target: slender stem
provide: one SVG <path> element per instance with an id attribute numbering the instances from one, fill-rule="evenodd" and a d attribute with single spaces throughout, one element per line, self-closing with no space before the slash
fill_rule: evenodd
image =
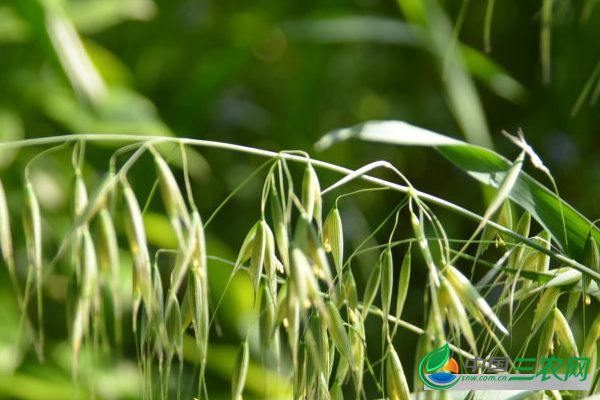
<path id="1" fill-rule="evenodd" d="M 197 139 L 156 136 L 151 136 L 111 134 L 72 134 L 4 142 L 0 143 L 0 149 L 6 149 L 22 147 L 46 145 L 56 143 L 84 140 L 88 141 L 137 142 L 172 142 L 195 146 L 221 149 L 246 153 L 267 157 L 278 157 L 282 159 L 304 163 L 310 163 L 314 166 L 347 175 L 355 173 L 356 171 L 323 161 L 308 158 L 286 152 L 279 153 L 235 144 Z M 427 193 L 405 186 L 367 175 L 360 175 L 361 179 L 389 188 L 402 193 L 410 193 L 423 200 L 449 210 L 477 222 L 481 222 L 484 218 L 477 214 L 450 202 Z M 552 251 L 542 245 L 519 234 L 493 221 L 487 221 L 487 225 L 546 255 L 591 277 L 600 283 L 600 273 L 597 272 L 566 256 Z"/>
<path id="2" fill-rule="evenodd" d="M 429 333 L 423 329 L 417 326 L 391 315 L 387 316 L 388 321 L 396 325 L 418 334 L 425 334 L 429 335 Z M 475 358 L 475 356 L 464 350 L 460 348 L 449 343 L 449 347 L 453 350 L 459 353 L 464 357 L 471 358 Z M 374 306 L 370 306 L 367 311 L 368 313 L 384 318 L 384 314 L 382 310 L 379 309 Z M 363 305 L 359 303 L 358 308 L 362 310 L 365 309 Z M 430 335 L 432 340 L 434 339 L 433 335 Z"/>

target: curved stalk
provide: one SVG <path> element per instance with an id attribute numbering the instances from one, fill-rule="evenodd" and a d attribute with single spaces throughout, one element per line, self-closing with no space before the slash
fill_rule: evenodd
<path id="1" fill-rule="evenodd" d="M 266 157 L 274 157 L 302 163 L 310 163 L 314 166 L 347 175 L 356 174 L 354 170 L 326 162 L 284 152 L 279 153 L 235 144 L 198 139 L 155 136 L 147 136 L 119 134 L 72 134 L 4 142 L 0 144 L 0 150 L 23 147 L 47 145 L 55 143 L 65 143 L 73 141 L 132 142 L 138 142 L 143 143 L 148 142 L 159 143 L 157 142 L 177 143 L 186 145 L 219 149 L 241 152 Z M 368 175 L 361 175 L 360 179 L 403 193 L 409 194 L 458 214 L 479 223 L 485 219 L 481 216 L 455 204 L 427 193 L 402 185 Z M 578 262 L 562 254 L 556 253 L 537 243 L 503 226 L 492 221 L 486 221 L 487 225 L 548 256 L 589 276 L 600 283 L 600 274 Z"/>

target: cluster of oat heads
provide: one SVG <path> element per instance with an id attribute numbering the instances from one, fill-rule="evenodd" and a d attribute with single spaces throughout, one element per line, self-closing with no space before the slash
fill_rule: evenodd
<path id="1" fill-rule="evenodd" d="M 25 171 L 22 218 L 27 253 L 26 270 L 16 263 L 13 248 L 13 228 L 4 189 L 0 182 L 0 248 L 11 277 L 19 305 L 24 312 L 23 322 L 29 339 L 34 344 L 39 356 L 43 359 L 43 286 L 50 275 L 58 273 L 66 274 L 69 282 L 66 297 L 66 308 L 73 358 L 73 377 L 78 380 L 82 352 L 107 351 L 111 348 L 118 348 L 123 338 L 123 315 L 131 315 L 140 369 L 145 383 L 144 396 L 150 398 L 154 392 L 165 398 L 169 394 L 171 364 L 176 359 L 183 365 L 183 334 L 194 334 L 198 355 L 200 390 L 204 390 L 204 371 L 208 345 L 209 311 L 206 250 L 202 220 L 194 204 L 185 201 L 179 185 L 167 163 L 151 145 L 141 144 L 132 158 L 118 171 L 112 169 L 91 191 L 84 177 L 84 145 L 78 142 L 73 148 L 72 211 L 72 225 L 54 254 L 43 251 L 54 247 L 50 239 L 55 237 L 46 224 L 37 193 L 31 181 L 29 171 L 36 167 L 32 160 Z M 148 245 L 143 217 L 143 208 L 127 175 L 129 168 L 142 153 L 150 153 L 156 166 L 156 180 L 164 206 L 178 241 L 177 250 L 155 249 Z M 132 288 L 123 290 L 121 269 L 125 261 L 119 251 L 128 248 L 132 264 Z M 26 311 L 35 298 L 37 317 L 31 318 Z M 126 305 L 122 298 L 132 299 Z M 24 288 L 21 282 L 25 276 Z"/>
<path id="2" fill-rule="evenodd" d="M 255 320 L 239 347 L 231 379 L 231 396 L 235 400 L 243 399 L 253 363 L 286 379 L 290 386 L 264 391 L 282 398 L 336 400 L 344 398 L 367 398 L 367 390 L 377 390 L 382 397 L 407 400 L 411 392 L 406 377 L 405 351 L 398 346 L 398 327 L 420 334 L 414 358 L 417 362 L 435 347 L 447 341 L 460 356 L 506 354 L 511 332 L 518 327 L 529 333 L 520 353 L 524 353 L 531 338 L 538 340 L 538 359 L 559 348 L 570 354 L 591 358 L 591 372 L 597 368 L 597 342 L 600 338 L 600 317 L 590 323 L 583 341 L 571 331 L 571 321 L 579 307 L 585 308 L 598 293 L 598 283 L 571 267 L 552 264 L 550 254 L 557 244 L 546 230 L 531 236 L 532 217 L 526 212 L 519 215 L 507 198 L 523 160 L 517 159 L 471 237 L 467 241 L 448 238 L 441 220 L 410 185 L 404 198 L 356 250 L 345 244 L 342 202 L 327 193 L 364 174 L 362 168 L 323 191 L 312 159 L 282 153 L 269 161 L 270 168 L 264 178 L 259 219 L 250 226 L 234 261 L 232 275 L 247 271 L 253 290 Z M 206 398 L 210 390 L 205 378 L 211 321 L 216 310 L 211 306 L 204 224 L 195 204 L 185 164 L 183 174 L 176 172 L 150 141 L 118 150 L 119 155 L 136 150 L 119 169 L 114 156 L 109 173 L 92 186 L 85 170 L 85 146 L 79 142 L 73 147 L 72 226 L 53 255 L 49 250 L 43 211 L 28 171 L 35 167 L 33 160 L 25 171 L 22 216 L 26 251 L 23 266 L 15 261 L 14 228 L 4 188 L 0 180 L 0 249 L 22 310 L 35 309 L 36 313 L 23 319 L 24 333 L 43 356 L 43 298 L 45 278 L 57 272 L 57 264 L 66 265 L 68 278 L 67 313 L 73 357 L 73 376 L 77 380 L 85 352 L 105 351 L 124 340 L 123 317 L 130 315 L 140 370 L 144 384 L 144 398 L 171 398 L 175 392 L 179 398 L 186 347 L 193 343 L 197 377 L 197 398 Z M 161 249 L 150 245 L 144 222 L 144 213 L 151 199 L 140 199 L 128 170 L 145 153 L 155 164 L 156 191 L 175 237 L 176 249 Z M 422 290 L 423 329 L 405 322 L 403 318 L 411 285 Z M 600 260 L 597 244 L 590 234 L 584 252 L 584 265 L 598 272 Z M 374 251 L 380 252 L 365 278 L 356 274 L 357 254 Z M 121 281 L 124 263 L 131 263 L 133 286 L 125 291 Z M 489 227 L 491 220 L 527 239 L 520 242 Z M 415 261 L 426 270 L 426 282 L 411 281 Z M 476 282 L 464 272 L 472 261 L 473 269 L 484 269 L 484 278 Z M 491 248 L 504 254 L 494 264 L 484 259 Z M 381 327 L 380 340 L 368 332 L 371 320 Z M 290 161 L 301 162 L 302 174 L 293 174 Z M 387 238 L 383 244 L 365 247 L 383 235 Z M 557 304 L 562 295 L 568 295 L 567 307 Z M 171 374 L 173 361 L 179 362 L 178 374 Z M 417 377 L 411 391 L 423 389 Z M 181 143 L 181 159 L 185 161 L 185 148 Z M 474 257 L 466 252 L 475 245 Z"/>

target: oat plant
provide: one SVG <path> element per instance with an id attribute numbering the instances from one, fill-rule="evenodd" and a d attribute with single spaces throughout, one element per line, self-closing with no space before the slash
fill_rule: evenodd
<path id="1" fill-rule="evenodd" d="M 539 358 L 560 352 L 591 358 L 592 390 L 588 392 L 519 393 L 519 398 L 583 398 L 599 392 L 597 343 L 600 338 L 600 260 L 598 249 L 600 230 L 560 198 L 552 177 L 523 135 L 511 137 L 519 154 L 512 162 L 493 151 L 397 121 L 375 121 L 326 134 L 316 145 L 319 150 L 351 138 L 389 144 L 429 146 L 484 186 L 492 187 L 487 208 L 479 214 L 420 190 L 409 182 L 410 174 L 380 160 L 355 171 L 325 162 L 298 151 L 273 152 L 225 143 L 168 137 L 80 134 L 0 143 L 0 151 L 30 148 L 35 152 L 20 177 L 2 176 L 2 181 L 20 179 L 24 193 L 7 193 L 0 184 L 0 249 L 22 317 L 14 339 L 15 370 L 30 345 L 42 364 L 47 351 L 48 304 L 66 308 L 71 360 L 68 364 L 76 389 L 72 398 L 107 398 L 94 371 L 114 359 L 114 353 L 135 353 L 143 399 L 209 399 L 213 391 L 211 372 L 219 356 L 213 346 L 223 332 L 216 314 L 230 284 L 241 276 L 251 283 L 253 315 L 239 341 L 237 354 L 227 373 L 231 375 L 231 398 L 314 399 L 397 399 L 445 397 L 509 398 L 501 393 L 422 393 L 423 386 L 413 368 L 432 349 L 448 342 L 456 358 L 535 355 Z M 255 207 L 259 216 L 253 225 L 230 227 L 247 232 L 236 257 L 227 260 L 217 256 L 210 245 L 211 221 L 240 190 L 236 188 L 210 216 L 200 214 L 203 193 L 197 193 L 190 177 L 189 155 L 210 148 L 262 157 L 265 162 L 243 182 L 260 181 L 263 189 Z M 64 172 L 71 183 L 71 215 L 55 228 L 46 223 L 49 210 L 40 206 L 40 197 L 49 195 L 30 176 L 50 161 L 67 157 L 73 160 Z M 391 197 L 395 204 L 372 232 L 360 232 L 361 244 L 347 241 L 346 199 L 375 192 Z M 164 248 L 151 242 L 146 219 L 150 206 L 165 218 L 174 246 Z M 465 237 L 451 237 L 444 217 L 450 213 L 473 222 L 473 231 Z M 114 149 L 101 178 L 86 162 L 98 147 Z M 223 293 L 210 286 L 210 269 L 220 267 L 232 271 Z M 137 185 L 132 171 L 142 161 L 155 167 L 144 171 L 156 181 L 150 189 Z M 357 260 L 367 253 L 374 259 L 365 278 L 357 273 Z M 524 172 L 530 168 L 542 170 L 551 190 Z M 420 323 L 409 323 L 404 316 L 407 309 L 419 309 Z M 391 171 L 396 179 L 386 180 L 372 176 L 382 169 Z M 55 282 L 65 282 L 63 296 L 50 293 Z M 326 172 L 337 178 L 325 188 L 321 175 Z M 416 348 L 403 346 L 407 337 L 417 343 Z"/>

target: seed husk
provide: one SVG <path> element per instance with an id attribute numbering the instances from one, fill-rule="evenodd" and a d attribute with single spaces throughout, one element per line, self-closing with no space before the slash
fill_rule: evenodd
<path id="1" fill-rule="evenodd" d="M 289 241 L 287 225 L 279 196 L 276 189 L 271 185 L 270 197 L 271 213 L 273 222 L 275 239 L 281 260 L 284 267 L 285 271 L 289 273 Z"/>
<path id="2" fill-rule="evenodd" d="M 344 400 L 344 398 L 341 386 L 339 380 L 336 379 L 334 382 L 330 391 L 330 400 Z"/>
<path id="3" fill-rule="evenodd" d="M 160 178 L 160 191 L 168 213 L 172 225 L 181 245 L 183 245 L 183 234 L 181 222 L 189 229 L 191 225 L 191 219 L 178 184 L 171 170 L 166 162 L 158 152 L 154 152 L 154 158 L 157 171 Z"/>
<path id="4" fill-rule="evenodd" d="M 403 260 L 399 277 L 397 298 L 395 315 L 396 319 L 400 319 L 405 303 L 408 292 L 409 282 L 410 284 L 411 260 L 411 252 L 409 248 L 405 255 Z"/>
<path id="5" fill-rule="evenodd" d="M 251 258 L 248 271 L 254 287 L 254 300 L 256 304 L 257 294 L 258 296 L 258 286 L 262 275 L 263 267 L 265 263 L 265 257 L 267 242 L 266 222 L 262 219 L 257 223 L 258 224 L 252 247 Z"/>
<path id="6" fill-rule="evenodd" d="M 75 168 L 75 177 L 74 190 L 75 188 L 74 197 L 74 214 L 77 218 L 82 214 L 88 204 L 88 196 L 87 191 L 82 175 L 80 168 Z"/>
<path id="7" fill-rule="evenodd" d="M 369 277 L 366 285 L 364 294 L 363 299 L 363 310 L 362 315 L 364 320 L 368 313 L 371 306 L 378 292 L 380 284 L 381 278 L 381 259 L 379 259 L 372 271 Z"/>
<path id="8" fill-rule="evenodd" d="M 351 269 L 348 268 L 344 273 L 343 278 L 343 287 L 341 288 L 344 292 L 337 296 L 338 302 L 337 306 L 340 307 L 343 305 L 342 301 L 346 300 L 349 308 L 353 310 L 358 310 L 358 297 L 355 279 Z"/>
<path id="9" fill-rule="evenodd" d="M 286 316 L 283 322 L 286 327 L 288 335 L 288 341 L 291 351 L 294 363 L 297 363 L 300 327 L 299 325 L 300 321 L 300 302 L 296 293 L 295 285 L 290 283 L 287 288 L 287 293 L 285 297 L 286 305 Z"/>
<path id="10" fill-rule="evenodd" d="M 183 360 L 183 335 L 182 316 L 179 303 L 177 298 L 174 293 L 171 292 L 170 295 L 173 306 L 170 314 L 167 319 L 167 330 L 170 344 L 175 351 L 179 360 Z"/>
<path id="11" fill-rule="evenodd" d="M 306 398 L 307 375 L 307 348 L 306 344 L 303 340 L 299 346 L 299 352 L 297 360 L 296 368 L 294 369 L 293 390 L 293 396 L 294 400 L 300 400 Z"/>
<path id="12" fill-rule="evenodd" d="M 554 287 L 550 287 L 545 290 L 541 296 L 534 314 L 533 322 L 532 327 L 532 336 L 536 332 L 539 327 L 545 321 L 547 317 L 556 305 L 561 292 L 559 288 Z"/>
<path id="13" fill-rule="evenodd" d="M 332 253 L 337 273 L 338 279 L 342 278 L 343 252 L 343 229 L 340 214 L 336 206 L 334 206 L 327 216 L 324 223 L 323 230 L 323 245 L 326 251 Z"/>
<path id="14" fill-rule="evenodd" d="M 596 366 L 597 348 L 596 343 L 600 337 L 600 315 L 599 313 L 588 330 L 585 340 L 582 352 L 582 357 L 590 358 L 591 361 L 589 371 L 596 371 Z"/>
<path id="15" fill-rule="evenodd" d="M 73 365 L 74 376 L 78 371 L 78 362 L 82 341 L 89 329 L 89 323 L 92 307 L 96 308 L 98 305 L 97 291 L 98 293 L 98 276 L 97 261 L 94 247 L 89 230 L 84 230 L 83 235 L 83 272 L 81 292 L 78 300 L 72 330 L 73 334 L 72 339 Z"/>
<path id="16" fill-rule="evenodd" d="M 113 307 L 115 315 L 115 334 L 119 343 L 120 341 L 121 331 L 120 327 L 122 310 L 120 291 L 120 269 L 117 237 L 113 222 L 110 213 L 106 207 L 102 207 L 99 212 L 100 231 L 97 254 L 101 273 L 105 276 L 108 283 L 110 293 L 112 297 Z"/>
<path id="17" fill-rule="evenodd" d="M 552 279 L 545 284 L 545 287 L 559 287 L 570 286 L 575 284 L 580 281 L 582 277 L 582 273 L 570 267 L 561 267 L 547 271 L 554 276 Z"/>
<path id="18" fill-rule="evenodd" d="M 189 271 L 193 257 L 197 248 L 197 230 L 199 227 L 200 222 L 199 218 L 194 218 L 192 223 L 190 232 L 185 242 L 182 242 L 183 246 L 177 253 L 171 277 L 169 292 L 173 293 L 175 296 L 168 295 L 165 317 L 166 315 L 167 319 L 173 306 L 172 301 L 177 294 L 182 283 Z"/>
<path id="19" fill-rule="evenodd" d="M 555 331 L 555 318 L 548 318 L 548 320 L 544 323 L 541 335 L 539 341 L 536 362 L 536 371 L 540 370 L 539 369 L 541 360 L 548 355 L 549 351 L 553 353 L 554 349 L 553 342 L 553 338 Z"/>
<path id="20" fill-rule="evenodd" d="M 196 341 L 200 354 L 200 366 L 199 375 L 202 382 L 204 379 L 204 373 L 207 357 L 209 329 L 209 307 L 208 276 L 206 246 L 204 230 L 200 216 L 197 211 L 193 211 L 192 216 L 192 224 L 196 238 L 196 249 L 192 258 L 189 276 L 190 283 L 188 283 L 192 291 L 189 299 L 192 312 L 192 320 Z"/>
<path id="21" fill-rule="evenodd" d="M 417 215 L 411 210 L 410 212 L 411 216 L 411 222 L 415 236 L 424 259 L 426 264 L 429 269 L 430 275 L 435 286 L 439 286 L 439 281 L 438 277 L 437 268 L 433 260 L 433 257 L 430 250 L 423 226 Z"/>
<path id="22" fill-rule="evenodd" d="M 314 270 L 316 275 L 327 283 L 331 289 L 333 286 L 333 278 L 325 250 L 317 233 L 312 225 L 307 225 L 307 238 L 305 251 L 312 261 Z"/>
<path id="23" fill-rule="evenodd" d="M 272 295 L 267 285 L 262 279 L 259 287 L 260 295 L 260 305 L 259 328 L 259 335 L 261 347 L 266 349 L 269 345 L 271 338 L 271 334 L 275 328 L 276 308 Z"/>
<path id="24" fill-rule="evenodd" d="M 508 335 L 508 331 L 500 321 L 489 305 L 465 276 L 453 266 L 449 266 L 446 269 L 446 275 L 454 290 L 463 301 L 473 306 L 490 319 L 499 330 L 506 335 Z M 475 318 L 480 318 L 479 314 L 471 311 L 471 307 L 468 308 Z"/>
<path id="25" fill-rule="evenodd" d="M 392 400 L 410 400 L 410 393 L 401 362 L 394 348 L 391 345 L 386 360 L 386 374 L 388 397 Z"/>
<path id="26" fill-rule="evenodd" d="M 363 378 L 364 372 L 364 365 L 366 349 L 364 340 L 367 337 L 365 336 L 364 321 L 358 313 L 353 321 L 353 329 L 350 330 L 350 339 L 354 363 L 357 367 L 356 377 L 357 375 L 355 391 L 358 397 L 362 391 Z"/>
<path id="27" fill-rule="evenodd" d="M 330 334 L 330 336 L 339 353 L 343 356 L 350 366 L 352 371 L 357 371 L 357 367 L 355 363 L 348 333 L 344 327 L 344 323 L 342 318 L 334 304 L 330 299 L 326 300 L 327 313 L 323 316 Z"/>
<path id="28" fill-rule="evenodd" d="M 464 307 L 459 297 L 447 280 L 443 279 L 440 284 L 438 300 L 440 301 L 440 309 L 448 308 L 450 311 L 447 320 L 452 324 L 457 331 L 463 333 L 470 347 L 474 350 L 476 350 L 476 343 L 475 338 Z"/>
<path id="29" fill-rule="evenodd" d="M 291 252 L 291 270 L 290 279 L 293 284 L 295 294 L 297 297 L 298 303 L 303 307 L 308 307 L 310 304 L 307 286 L 306 274 L 310 267 L 304 253 L 299 249 L 293 245 Z"/>
<path id="30" fill-rule="evenodd" d="M 43 327 L 42 278 L 42 224 L 41 213 L 38 200 L 31 183 L 28 179 L 25 184 L 25 199 L 24 204 L 23 219 L 27 250 L 29 270 L 35 272 L 38 319 L 39 327 Z M 43 330 L 39 329 L 39 341 L 43 344 Z M 28 276 L 33 276 L 30 272 Z"/>
<path id="31" fill-rule="evenodd" d="M 265 222 L 264 227 L 266 238 L 266 246 L 265 250 L 264 263 L 265 273 L 271 284 L 274 285 L 276 284 L 276 274 L 279 267 L 277 265 L 278 261 L 276 257 L 275 246 L 275 239 L 272 231 L 269 226 Z"/>
<path id="32" fill-rule="evenodd" d="M 580 297 L 581 297 L 581 293 L 576 291 L 572 291 L 569 295 L 566 313 L 565 312 L 565 317 L 569 320 L 571 319 L 579 303 Z"/>
<path id="33" fill-rule="evenodd" d="M 137 298 L 142 297 L 148 315 L 154 315 L 153 293 L 151 279 L 151 268 L 150 259 L 141 211 L 134 192 L 127 181 L 122 180 L 123 193 L 127 210 L 125 221 L 125 226 L 131 250 L 134 260 L 134 296 Z"/>
<path id="34" fill-rule="evenodd" d="M 238 351 L 232 375 L 232 396 L 233 400 L 243 400 L 242 394 L 244 390 L 246 378 L 248 370 L 249 360 L 249 352 L 248 341 L 243 341 Z"/>
<path id="35" fill-rule="evenodd" d="M 235 265 L 233 273 L 236 273 L 244 262 L 250 258 L 253 254 L 254 242 L 258 228 L 260 224 L 260 220 L 254 224 L 246 236 L 238 254 Z"/>
<path id="36" fill-rule="evenodd" d="M 531 222 L 531 214 L 528 212 L 524 212 L 520 218 L 517 224 L 515 232 L 519 234 L 524 237 L 529 237 Z M 523 254 L 524 250 L 524 246 L 521 244 L 517 244 L 510 255 L 508 265 L 513 266 L 520 260 Z"/>
<path id="37" fill-rule="evenodd" d="M 393 260 L 391 250 L 392 249 L 388 248 L 383 252 L 382 258 L 381 277 L 381 288 L 380 292 L 381 296 L 382 309 L 384 317 L 385 324 L 384 326 L 387 332 L 388 319 L 393 291 Z"/>
<path id="38" fill-rule="evenodd" d="M 597 244 L 592 234 L 592 230 L 590 230 L 587 237 L 583 252 L 583 264 L 587 266 L 591 269 L 597 272 L 600 272 L 600 255 Z M 590 278 L 586 274 L 583 278 L 584 282 L 584 288 L 587 289 L 591 282 Z"/>
<path id="39" fill-rule="evenodd" d="M 569 353 L 575 357 L 579 357 L 579 354 L 576 342 L 574 336 L 568 323 L 561 311 L 556 307 L 555 307 L 553 311 L 554 323 L 554 328 L 557 336 L 561 344 Z"/>
<path id="40" fill-rule="evenodd" d="M 7 265 L 11 278 L 16 289 L 20 292 L 18 288 L 18 282 L 15 270 L 12 235 L 10 225 L 10 216 L 5 192 L 1 179 L 0 182 L 0 248 L 4 260 Z"/>
<path id="41" fill-rule="evenodd" d="M 419 335 L 417 343 L 416 351 L 415 356 L 414 371 L 418 371 L 420 360 L 433 350 L 430 337 L 428 333 L 423 333 Z M 423 383 L 420 379 L 418 373 L 415 373 L 413 377 L 413 386 L 417 393 L 423 390 Z"/>
<path id="42" fill-rule="evenodd" d="M 193 267 L 189 275 L 188 290 L 188 304 L 191 311 L 192 323 L 194 330 L 194 335 L 199 352 L 200 368 L 199 375 L 202 380 L 207 357 L 209 326 L 209 318 L 208 301 L 204 278 L 197 268 Z"/>
<path id="43" fill-rule="evenodd" d="M 301 201 L 309 223 L 315 217 L 318 224 L 320 223 L 321 203 L 320 186 L 317 174 L 311 164 L 307 163 L 305 170 L 302 185 L 302 192 Z"/>

